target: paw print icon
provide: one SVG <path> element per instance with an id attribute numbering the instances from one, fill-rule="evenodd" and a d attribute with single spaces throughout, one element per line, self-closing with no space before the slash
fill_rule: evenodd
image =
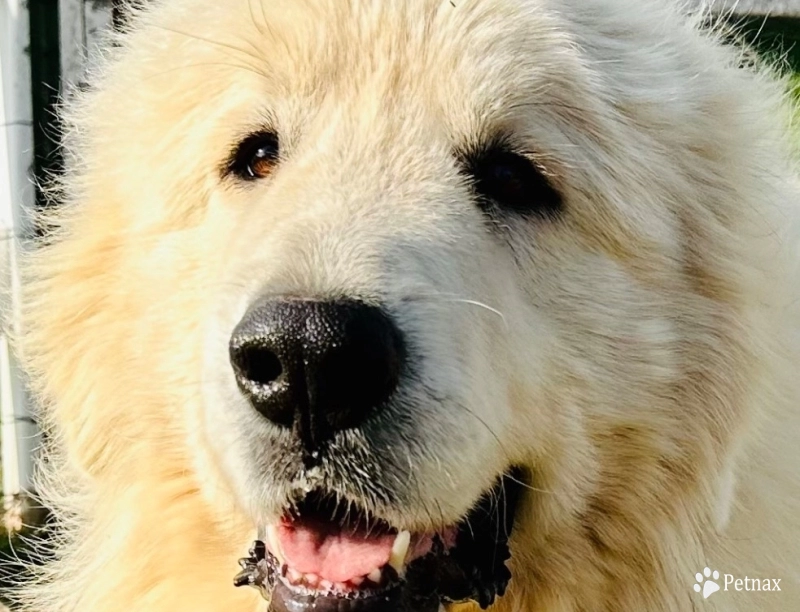
<path id="1" fill-rule="evenodd" d="M 713 594 L 720 590 L 720 586 L 716 581 L 719 579 L 720 575 L 717 570 L 712 571 L 709 567 L 705 567 L 702 573 L 698 572 L 695 577 L 696 581 L 693 588 L 695 592 L 702 593 L 704 599 L 708 599 Z"/>

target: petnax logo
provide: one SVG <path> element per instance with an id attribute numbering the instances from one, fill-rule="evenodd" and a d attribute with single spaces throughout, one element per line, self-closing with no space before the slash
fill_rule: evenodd
<path id="1" fill-rule="evenodd" d="M 753 578 L 748 576 L 738 578 L 732 574 L 723 574 L 720 581 L 720 571 L 705 567 L 703 571 L 696 574 L 693 588 L 695 592 L 702 595 L 705 600 L 719 591 L 751 592 L 756 591 L 781 592 L 781 579 L 769 578 Z"/>

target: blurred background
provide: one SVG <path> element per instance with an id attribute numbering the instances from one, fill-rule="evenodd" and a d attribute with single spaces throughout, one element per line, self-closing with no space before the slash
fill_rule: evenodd
<path id="1" fill-rule="evenodd" d="M 59 128 L 55 111 L 59 101 L 81 86 L 84 72 L 108 31 L 125 23 L 121 0 L 0 0 L 0 316 L 4 324 L 0 328 L 0 439 L 2 487 L 0 494 L 0 605 L 12 581 L 24 579 L 30 548 L 19 535 L 45 544 L 52 535 L 45 512 L 37 506 L 32 485 L 32 465 L 41 439 L 20 372 L 8 344 L 16 331 L 19 296 L 18 255 L 28 242 L 38 234 L 25 211 L 48 205 L 39 186 L 61 170 L 62 161 L 58 145 Z M 754 45 L 793 76 L 795 95 L 800 91 L 800 0 L 686 0 L 695 11 L 709 7 L 711 16 L 727 20 L 744 40 Z"/>

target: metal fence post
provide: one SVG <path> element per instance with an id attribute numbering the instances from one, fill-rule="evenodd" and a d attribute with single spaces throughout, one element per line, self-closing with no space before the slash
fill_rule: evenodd
<path id="1" fill-rule="evenodd" d="M 19 321 L 20 280 L 18 268 L 20 240 L 25 231 L 25 213 L 32 208 L 35 196 L 31 173 L 33 162 L 33 136 L 31 90 L 31 67 L 29 53 L 29 16 L 25 0 L 6 0 L 0 3 L 0 154 L 0 304 L 3 322 L 0 332 L 0 442 L 2 446 L 3 484 L 3 504 L 8 528 L 19 529 L 21 525 L 32 484 L 32 457 L 37 444 L 37 430 L 31 414 L 18 366 L 10 348 L 10 337 L 16 334 Z"/>

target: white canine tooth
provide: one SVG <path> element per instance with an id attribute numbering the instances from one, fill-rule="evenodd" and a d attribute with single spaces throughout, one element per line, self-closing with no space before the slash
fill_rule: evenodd
<path id="1" fill-rule="evenodd" d="M 285 564 L 285 558 L 280 544 L 280 540 L 278 534 L 278 528 L 274 525 L 267 526 L 268 547 L 272 553 L 278 560 L 281 565 Z"/>
<path id="2" fill-rule="evenodd" d="M 405 572 L 405 562 L 411 542 L 411 533 L 408 531 L 401 531 L 397 536 L 393 544 L 390 559 L 388 564 L 397 572 L 398 576 L 403 577 Z"/>
<path id="3" fill-rule="evenodd" d="M 323 591 L 328 591 L 332 590 L 333 586 L 333 582 L 326 580 L 320 580 L 319 585 L 318 583 L 318 588 Z"/>
<path id="4" fill-rule="evenodd" d="M 350 590 L 347 584 L 339 582 L 333 584 L 334 589 L 340 593 L 349 591 Z"/>
<path id="5" fill-rule="evenodd" d="M 353 578 L 349 581 L 353 586 L 358 587 L 364 582 L 365 578 L 363 577 L 355 577 L 357 578 Z"/>
<path id="6" fill-rule="evenodd" d="M 376 568 L 371 572 L 367 575 L 367 579 L 376 584 L 380 584 L 382 580 L 382 572 L 380 568 Z"/>

